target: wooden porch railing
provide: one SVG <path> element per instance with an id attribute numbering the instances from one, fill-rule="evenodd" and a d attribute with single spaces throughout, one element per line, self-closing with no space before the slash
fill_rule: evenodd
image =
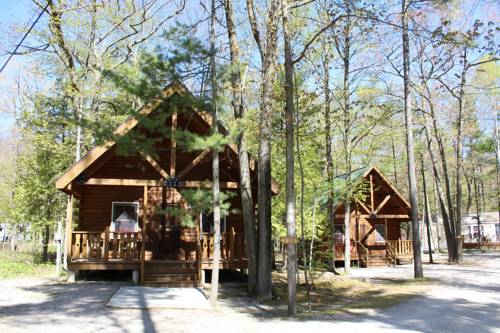
<path id="1" fill-rule="evenodd" d="M 123 233 L 109 232 L 108 227 L 105 232 L 74 231 L 72 233 L 70 258 L 73 260 L 87 259 L 88 260 L 102 260 L 106 261 L 110 259 L 139 260 L 141 256 L 142 236 L 140 232 Z"/>
<path id="2" fill-rule="evenodd" d="M 341 242 L 335 242 L 335 253 L 337 258 L 339 257 L 343 257 L 345 249 L 344 248 L 344 243 L 343 241 Z M 356 243 L 358 243 L 357 242 L 351 239 L 351 243 L 350 250 L 351 258 L 352 256 L 356 256 L 358 255 L 358 251 Z"/>
<path id="3" fill-rule="evenodd" d="M 245 245 L 244 241 L 245 241 L 243 233 L 235 233 L 233 229 L 231 232 L 221 233 L 221 259 L 223 260 L 246 259 Z M 203 233 L 203 237 L 201 243 L 201 256 L 202 260 L 211 259 L 213 258 L 214 240 L 214 233 Z"/>
<path id="4" fill-rule="evenodd" d="M 410 240 L 387 240 L 387 244 L 388 254 L 391 250 L 395 259 L 403 257 L 412 255 L 413 254 L 413 250 L 412 241 Z"/>
<path id="5" fill-rule="evenodd" d="M 357 243 L 356 241 L 357 252 L 358 250 L 359 258 L 360 262 L 364 263 L 364 264 L 367 268 L 369 264 L 369 253 L 368 249 L 362 242 L 358 241 Z"/>

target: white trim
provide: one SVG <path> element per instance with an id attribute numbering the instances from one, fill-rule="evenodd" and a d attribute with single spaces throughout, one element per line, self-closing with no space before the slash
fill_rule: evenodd
<path id="1" fill-rule="evenodd" d="M 112 202 L 111 219 L 110 226 L 110 230 L 111 232 L 115 232 L 115 227 L 113 218 L 115 209 L 115 204 L 122 205 L 128 205 L 135 206 L 136 216 L 135 223 L 134 232 L 138 232 L 139 230 L 139 202 L 135 201 L 133 202 L 113 201 Z"/>

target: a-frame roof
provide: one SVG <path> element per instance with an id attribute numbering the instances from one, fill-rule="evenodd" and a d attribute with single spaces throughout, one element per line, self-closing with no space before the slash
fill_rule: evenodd
<path id="1" fill-rule="evenodd" d="M 410 204 L 398 190 L 376 166 L 368 166 L 361 168 L 355 170 L 348 175 L 348 174 L 338 176 L 335 178 L 346 178 L 350 176 L 352 182 L 354 183 L 359 182 L 364 180 L 370 183 L 370 193 L 364 203 L 359 200 L 356 200 L 356 204 L 361 206 L 361 208 L 374 216 L 386 207 L 386 210 L 388 201 L 394 202 L 398 207 L 398 209 L 405 211 L 409 214 Z M 342 208 L 344 203 L 343 201 L 339 201 L 336 205 L 335 210 Z M 379 179 L 374 180 L 373 176 Z"/>
<path id="2" fill-rule="evenodd" d="M 90 151 L 83 157 L 69 168 L 66 171 L 56 182 L 56 188 L 64 191 L 68 191 L 68 186 L 81 174 L 96 162 L 102 156 L 115 147 L 116 141 L 110 140 L 96 147 Z M 143 106 L 138 111 L 139 115 L 143 116 L 147 116 L 159 107 L 162 103 L 175 94 L 182 96 L 192 96 L 189 90 L 179 81 L 174 81 L 163 89 L 159 95 Z M 125 135 L 135 128 L 141 122 L 138 118 L 131 116 L 115 130 L 113 134 L 117 137 L 121 137 Z M 210 126 L 212 125 L 212 116 L 208 113 L 192 107 L 193 112 L 196 112 L 205 123 Z M 237 155 L 237 146 L 228 143 L 228 147 Z M 273 192 L 277 192 L 277 185 L 273 183 Z M 227 132 L 219 123 L 219 126 L 223 133 Z M 256 164 L 252 161 L 251 166 Z"/>

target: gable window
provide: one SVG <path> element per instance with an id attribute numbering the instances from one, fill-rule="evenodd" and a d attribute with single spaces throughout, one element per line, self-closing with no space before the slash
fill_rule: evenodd
<path id="1" fill-rule="evenodd" d="M 215 231 L 213 215 L 213 213 L 206 213 L 202 212 L 200 215 L 201 230 L 205 233 L 214 233 Z M 226 218 L 225 216 L 221 216 L 220 225 L 221 223 L 221 233 L 227 232 L 226 231 Z"/>
<path id="2" fill-rule="evenodd" d="M 386 236 L 385 233 L 385 224 L 376 224 L 375 227 L 375 242 L 380 243 L 384 243 L 385 241 Z"/>
<path id="3" fill-rule="evenodd" d="M 112 218 L 110 232 L 139 232 L 138 220 L 138 216 L 139 204 L 136 202 L 112 202 Z"/>

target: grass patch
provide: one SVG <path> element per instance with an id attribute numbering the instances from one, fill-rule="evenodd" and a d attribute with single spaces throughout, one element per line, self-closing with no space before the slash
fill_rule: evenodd
<path id="1" fill-rule="evenodd" d="M 297 301 L 299 312 L 299 316 L 306 317 L 321 315 L 334 315 L 344 313 L 348 314 L 363 313 L 368 313 L 375 310 L 391 307 L 421 294 L 428 290 L 435 281 L 427 278 L 421 279 L 374 279 L 362 280 L 344 276 L 335 276 L 330 273 L 326 273 L 318 279 L 310 293 L 311 313 L 307 309 L 307 300 L 305 283 L 297 286 Z M 273 277 L 275 298 L 267 304 L 277 306 L 286 306 L 287 297 L 286 274 L 276 273 Z"/>
<path id="2" fill-rule="evenodd" d="M 43 263 L 41 259 L 41 249 L 37 246 L 31 246 L 31 244 L 21 244 L 16 251 L 12 251 L 7 247 L 0 249 L 0 279 L 12 279 L 22 277 L 43 276 L 41 277 L 49 276 L 53 276 L 55 272 L 55 264 L 53 260 L 49 260 L 47 263 Z M 49 247 L 49 258 L 54 258 L 55 248 Z"/>

